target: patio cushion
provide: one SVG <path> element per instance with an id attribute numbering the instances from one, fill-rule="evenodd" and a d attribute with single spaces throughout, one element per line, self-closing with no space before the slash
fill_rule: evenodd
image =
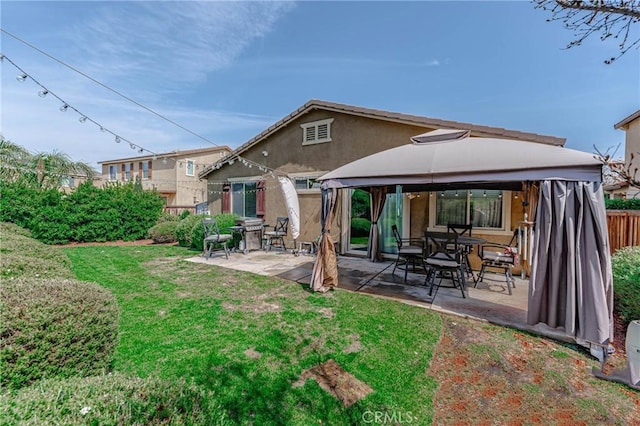
<path id="1" fill-rule="evenodd" d="M 460 264 L 454 260 L 446 257 L 435 256 L 431 256 L 425 260 L 426 264 L 440 267 L 455 268 L 459 268 Z"/>
<path id="2" fill-rule="evenodd" d="M 422 247 L 412 246 L 403 246 L 399 249 L 399 253 L 402 255 L 420 255 L 424 252 Z"/>
<path id="3" fill-rule="evenodd" d="M 510 264 L 515 264 L 515 259 L 513 255 L 509 253 L 500 252 L 494 251 L 484 251 L 483 256 L 483 260 L 491 262 L 496 262 Z"/>
<path id="4" fill-rule="evenodd" d="M 234 237 L 230 234 L 221 234 L 217 235 L 211 235 L 205 238 L 204 241 L 211 242 L 220 242 L 227 241 L 233 238 Z"/>

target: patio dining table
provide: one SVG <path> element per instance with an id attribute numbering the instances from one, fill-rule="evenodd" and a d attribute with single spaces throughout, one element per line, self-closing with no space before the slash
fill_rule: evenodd
<path id="1" fill-rule="evenodd" d="M 484 244 L 488 241 L 483 238 L 461 235 L 457 237 L 457 241 L 459 246 L 464 246 L 464 250 L 462 251 L 463 259 L 468 275 L 469 273 L 475 282 L 475 279 L 468 256 L 473 246 Z M 444 239 L 440 239 L 436 238 L 440 241 L 444 241 Z"/>

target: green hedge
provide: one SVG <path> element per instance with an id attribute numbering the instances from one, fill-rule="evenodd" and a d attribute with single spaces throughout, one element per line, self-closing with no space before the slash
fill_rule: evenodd
<path id="1" fill-rule="evenodd" d="M 20 390 L 13 395 L 6 395 L 0 399 L 0 416 L 3 424 L 98 425 L 220 425 L 231 424 L 225 418 L 224 412 L 214 398 L 212 392 L 182 381 L 173 381 L 150 378 L 145 379 L 129 377 L 119 374 L 109 374 L 95 377 L 45 380 L 34 385 Z"/>
<path id="2" fill-rule="evenodd" d="M 627 247 L 617 251 L 612 257 L 612 265 L 614 284 L 614 308 L 620 315 L 627 325 L 631 320 L 640 320 L 640 247 Z"/>
<path id="3" fill-rule="evenodd" d="M 368 237 L 370 231 L 371 223 L 368 219 L 364 218 L 351 218 L 351 237 Z"/>
<path id="4" fill-rule="evenodd" d="M 176 231 L 176 235 L 179 245 L 195 249 L 200 251 L 203 250 L 204 231 L 202 225 L 202 219 L 206 217 L 212 217 L 209 215 L 200 214 L 198 215 L 188 215 L 177 224 Z M 217 220 L 219 228 L 222 233 L 227 233 L 229 232 L 228 228 L 234 225 L 238 216 L 234 214 L 220 214 L 213 217 Z"/>
<path id="5" fill-rule="evenodd" d="M 20 388 L 42 378 L 96 375 L 110 369 L 118 334 L 118 307 L 114 296 L 107 290 L 95 284 L 72 280 L 25 278 L 18 278 L 11 280 L 3 280 L 1 285 L 2 295 L 0 302 L 0 334 L 2 341 L 0 348 L 0 387 Z"/>
<path id="6" fill-rule="evenodd" d="M 31 230 L 34 238 L 49 244 L 66 243 L 70 241 L 85 242 L 94 242 L 125 240 L 130 241 L 145 238 L 149 229 L 156 223 L 163 207 L 163 201 L 155 191 L 144 191 L 138 183 L 111 183 L 102 188 L 95 187 L 89 182 L 85 182 L 70 194 L 25 186 L 19 183 L 0 182 L 0 221 L 11 222 Z"/>
<path id="7" fill-rule="evenodd" d="M 640 210 L 640 199 L 630 199 L 626 200 L 622 199 L 605 199 L 605 205 L 606 209 L 617 210 Z"/>
<path id="8" fill-rule="evenodd" d="M 164 221 L 158 223 L 151 228 L 148 232 L 148 237 L 153 240 L 153 242 L 157 244 L 168 243 L 173 243 L 177 241 L 176 233 L 176 229 L 178 225 L 178 221 Z"/>

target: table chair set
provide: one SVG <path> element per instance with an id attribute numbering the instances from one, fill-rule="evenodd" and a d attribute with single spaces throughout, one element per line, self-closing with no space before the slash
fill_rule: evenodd
<path id="1" fill-rule="evenodd" d="M 429 285 L 429 295 L 432 295 L 434 287 L 439 287 L 445 278 L 449 278 L 454 288 L 459 288 L 463 297 L 466 297 L 467 282 L 470 278 L 476 288 L 479 282 L 499 280 L 495 278 L 491 278 L 486 274 L 496 274 L 501 275 L 505 278 L 500 281 L 505 282 L 510 296 L 515 285 L 515 280 L 511 272 L 512 268 L 519 264 L 518 249 L 514 244 L 519 236 L 516 228 L 509 244 L 501 244 L 489 242 L 482 238 L 472 237 L 472 225 L 460 224 L 447 224 L 448 232 L 435 232 L 425 231 L 423 239 L 402 239 L 395 224 L 391 227 L 398 246 L 398 254 L 392 273 L 397 269 L 404 269 L 404 281 L 406 282 L 408 269 L 412 266 L 414 273 L 418 269 L 422 269 L 426 272 L 425 285 Z M 481 269 L 476 277 L 472 271 L 469 255 L 474 252 L 474 246 L 478 246 L 478 255 L 481 261 Z"/>

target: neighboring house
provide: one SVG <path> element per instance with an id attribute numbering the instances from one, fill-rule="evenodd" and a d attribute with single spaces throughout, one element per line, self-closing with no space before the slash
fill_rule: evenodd
<path id="1" fill-rule="evenodd" d="M 435 129 L 454 129 L 471 130 L 471 136 L 506 138 L 562 146 L 566 139 L 505 129 L 371 109 L 317 100 L 311 100 L 238 148 L 225 159 L 201 172 L 200 177 L 209 181 L 209 209 L 211 213 L 232 212 L 240 215 L 261 217 L 270 225 L 275 224 L 276 216 L 287 216 L 287 211 L 276 176 L 287 175 L 292 179 L 297 189 L 301 213 L 301 233 L 299 241 L 314 241 L 320 232 L 320 211 L 321 193 L 314 180 L 329 171 L 357 159 L 391 148 L 410 143 L 410 137 Z M 403 193 L 402 188 L 397 188 L 388 196 L 382 218 L 383 252 L 391 253 L 395 252 L 395 243 L 391 235 L 390 224 L 396 224 L 404 236 L 421 237 L 426 229 L 446 230 L 447 222 L 461 221 L 474 223 L 474 235 L 483 234 L 495 241 L 508 242 L 519 222 L 523 220 L 522 193 L 481 188 L 475 190 Z M 349 225 L 354 217 L 366 218 L 370 214 L 367 202 L 362 203 L 362 195 L 350 190 L 342 192 L 331 233 L 342 253 L 362 254 L 366 247 L 366 237 L 362 238 L 362 232 Z"/>
<path id="2" fill-rule="evenodd" d="M 165 206 L 180 208 L 193 208 L 198 204 L 206 200 L 207 194 L 207 182 L 200 180 L 198 176 L 207 166 L 216 162 L 230 153 L 231 149 L 226 146 L 215 147 L 180 151 L 101 161 L 101 186 L 110 182 L 126 182 L 132 180 L 139 179 L 144 189 L 156 189 L 165 201 Z"/>
<path id="3" fill-rule="evenodd" d="M 625 131 L 625 167 L 633 174 L 635 168 L 639 169 L 635 178 L 640 181 L 640 109 L 614 125 L 615 130 L 616 129 Z M 636 198 L 640 198 L 640 189 L 627 185 L 626 197 L 627 199 Z M 634 158 L 632 161 L 632 154 Z"/>
<path id="4" fill-rule="evenodd" d="M 62 180 L 60 189 L 66 193 L 69 193 L 76 189 L 77 187 L 88 180 L 88 176 L 85 174 L 76 174 L 68 176 Z M 95 176 L 93 179 L 94 185 L 100 181 L 99 173 L 95 172 Z"/>

